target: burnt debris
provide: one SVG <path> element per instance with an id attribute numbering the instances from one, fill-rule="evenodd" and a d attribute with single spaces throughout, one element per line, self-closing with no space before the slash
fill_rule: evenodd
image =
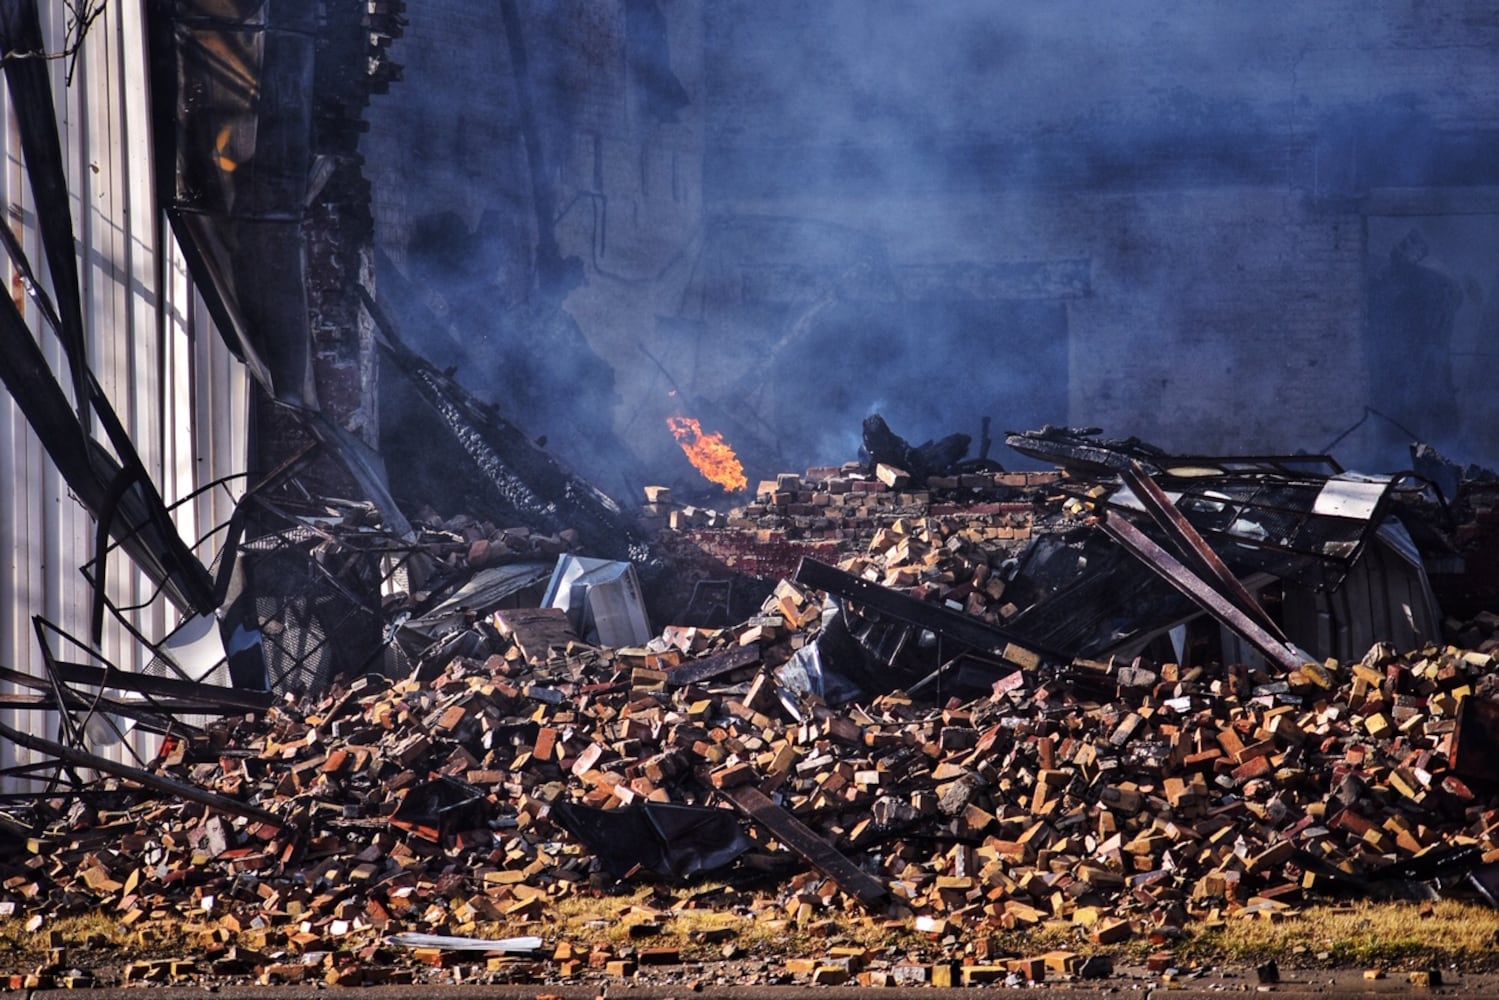
<path id="1" fill-rule="evenodd" d="M 1495 899 L 1499 787 L 1490 767 L 1499 732 L 1493 573 L 1495 480 L 1418 447 L 1415 474 L 1361 476 L 1326 455 L 1182 455 L 1089 429 L 1047 427 L 1005 439 L 1045 471 L 1007 471 L 964 433 L 912 445 L 876 414 L 863 420 L 859 460 L 767 478 L 727 511 L 677 503 L 662 486 L 631 510 L 548 451 L 536 427 L 565 428 L 571 455 L 610 455 L 609 374 L 563 306 L 583 268 L 559 249 L 556 163 L 541 132 L 518 5 L 502 3 L 538 244 L 524 301 L 506 303 L 506 353 L 547 338 L 565 359 L 507 365 L 507 395 L 496 403 L 409 345 L 367 279 L 369 219 L 357 152 L 361 104 L 398 73 L 383 48 L 401 26 L 400 3 L 375 0 L 349 20 L 283 4 L 233 10 L 183 0 L 148 5 L 158 196 L 220 330 L 260 387 L 260 428 L 291 429 L 259 453 L 213 559 L 183 537 L 89 366 L 67 191 L 48 79 L 39 60 L 6 59 L 5 72 L 41 229 L 51 295 L 7 229 L 6 255 L 67 370 L 55 370 L 15 298 L 0 305 L 0 378 L 77 498 L 97 520 L 91 636 L 36 618 L 40 672 L 0 669 L 0 706 L 49 713 L 48 736 L 0 723 L 0 736 L 27 752 L 0 804 L 0 910 L 38 929 L 57 916 L 106 909 L 138 932 L 173 921 L 201 932 L 201 956 L 182 967 L 132 962 L 122 981 L 170 978 L 401 982 L 477 950 L 492 980 L 582 971 L 552 920 L 561 901 L 652 882 L 661 900 L 721 881 L 690 901 L 785 927 L 853 912 L 928 936 L 932 951 L 921 964 L 857 954 L 801 972 L 819 984 L 858 972 L 870 985 L 1096 974 L 1078 954 L 997 955 L 991 942 L 957 960 L 954 941 L 1052 922 L 1097 947 L 1350 897 Z M 669 122 L 690 98 L 670 69 L 663 14 L 653 3 L 629 3 L 625 12 L 640 124 Z M 150 655 L 145 672 L 126 671 L 97 653 L 104 616 L 113 614 Z M 410 405 L 382 448 L 367 397 L 380 366 Z M 0 12 L 0 50 L 41 50 L 37 6 L 20 1 Z M 618 975 L 682 957 L 671 948 L 589 952 L 586 962 Z M 118 552 L 155 588 L 143 604 L 126 607 L 105 586 Z M 171 605 L 163 635 L 143 634 L 130 614 L 159 600 Z M 478 264 L 455 323 L 491 308 Z M 57 962 L 15 986 L 75 985 Z M 567 409 L 572 392 L 579 412 L 536 424 L 543 402 Z M 804 325 L 838 299 L 820 294 Z M 672 919 L 664 905 L 639 936 Z M 732 489 L 749 485 L 736 455 Z"/>
<path id="2" fill-rule="evenodd" d="M 25 739 L 51 760 L 51 794 L 10 800 L 0 821 L 19 834 L 0 863 L 10 874 L 0 903 L 43 914 L 108 904 L 138 925 L 214 905 L 204 919 L 258 927 L 242 947 L 210 946 L 194 976 L 272 975 L 260 944 L 327 953 L 348 982 L 409 980 L 411 954 L 358 951 L 363 942 L 458 941 L 535 941 L 490 968 L 514 976 L 548 943 L 553 902 L 645 878 L 685 893 L 704 874 L 746 886 L 733 905 L 762 920 L 793 910 L 809 921 L 849 906 L 932 934 L 1066 921 L 1097 946 L 1341 898 L 1493 897 L 1491 816 L 1499 789 L 1484 767 L 1493 738 L 1495 616 L 1473 619 L 1458 646 L 1434 632 L 1405 647 L 1375 641 L 1355 658 L 1327 651 L 1346 639 L 1301 632 L 1290 602 L 1310 594 L 1296 573 L 1325 555 L 1274 546 L 1283 577 L 1237 534 L 1172 485 L 1184 466 L 1161 454 L 1151 470 L 1126 463 L 1118 476 L 1012 471 L 928 476 L 923 487 L 892 488 L 862 464 L 777 478 L 717 527 L 667 529 L 657 547 L 684 568 L 737 540 L 816 551 L 771 587 L 754 614 L 727 628 L 664 625 L 628 647 L 585 642 L 590 615 L 644 613 L 616 563 L 580 559 L 582 536 L 420 516 L 404 538 L 382 528 L 374 505 L 302 508 L 271 492 L 257 499 L 287 519 L 286 538 L 317 539 L 315 560 L 352 602 L 360 574 L 374 574 L 383 600 L 360 611 L 379 623 L 367 656 L 331 661 L 271 696 L 204 682 L 127 675 L 57 659 L 33 701 L 66 717 L 66 741 Z M 1317 599 L 1332 602 L 1380 548 L 1371 520 L 1389 523 L 1392 482 L 1346 484 L 1333 472 L 1295 524 L 1341 518 L 1329 537 L 1363 539 Z M 121 709 L 171 734 L 160 756 L 126 768 L 88 751 L 92 717 Z M 1261 493 L 1308 482 L 1308 473 L 1194 458 L 1197 466 L 1252 479 Z M 294 615 L 261 615 L 262 642 L 296 650 Z M 922 982 L 957 974 L 938 963 L 920 966 Z M 93 683 L 130 699 L 83 697 Z M 1066 607 L 1083 627 L 1057 628 Z M 780 889 L 754 888 L 776 872 Z M 1081 958 L 1051 972 L 1078 974 Z"/>

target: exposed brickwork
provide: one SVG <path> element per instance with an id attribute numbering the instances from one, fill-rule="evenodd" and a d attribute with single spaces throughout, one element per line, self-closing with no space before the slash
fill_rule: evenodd
<path id="1" fill-rule="evenodd" d="M 1499 14 L 1476 0 L 1438 6 L 1344 1 L 1228 11 L 1172 1 L 1142 20 L 1134 8 L 1017 14 L 996 6 L 981 32 L 944 7 L 903 37 L 887 38 L 860 17 L 859 4 L 666 3 L 674 69 L 695 102 L 677 124 L 642 130 L 629 105 L 618 4 L 572 0 L 526 22 L 566 41 L 548 76 L 568 91 L 568 128 L 547 135 L 559 152 L 559 245 L 585 262 L 588 280 L 565 303 L 593 348 L 616 368 L 617 427 L 655 470 L 675 468 L 662 418 L 683 400 L 638 347 L 650 349 L 684 392 L 742 418 L 789 462 L 854 458 L 857 424 L 846 427 L 846 453 L 810 455 L 753 387 L 777 379 L 777 366 L 826 369 L 829 392 L 785 405 L 816 406 L 839 394 L 851 410 L 875 405 L 851 359 L 809 358 L 789 347 L 822 304 L 897 302 L 917 274 L 923 291 L 951 289 L 944 308 L 976 295 L 964 276 L 1012 266 L 1072 279 L 1012 290 L 1034 304 L 1056 303 L 1066 362 L 1035 358 L 1033 342 L 1019 342 L 1001 361 L 948 358 L 951 379 L 989 393 L 982 411 L 944 413 L 945 430 L 970 431 L 985 412 L 1001 426 L 1038 419 L 1013 407 L 1016 381 L 1066 382 L 1048 422 L 1099 426 L 1184 451 L 1282 451 L 1323 448 L 1357 420 L 1371 401 L 1365 339 L 1370 271 L 1385 251 L 1368 240 L 1380 192 L 1420 181 L 1451 194 L 1433 214 L 1482 219 L 1499 231 L 1499 212 L 1473 190 L 1464 150 L 1488 150 L 1499 127 Z M 448 207 L 473 226 L 487 208 L 501 212 L 528 266 L 534 232 L 507 57 L 495 13 L 469 5 L 420 0 L 401 50 L 412 86 L 378 113 L 371 144 L 382 245 L 399 261 L 413 217 Z M 772 218 L 840 235 L 817 244 L 771 239 L 746 247 L 717 239 L 717 219 Z M 1493 440 L 1499 414 L 1479 378 L 1459 380 L 1461 434 Z M 1496 297 L 1489 273 L 1457 274 L 1470 290 L 1459 319 L 1475 352 L 1483 303 Z M 1068 78 L 1061 47 L 1097 54 L 1088 83 Z M 500 283 L 511 302 L 526 294 L 525 269 Z M 898 352 L 857 345 L 856 355 L 877 365 Z M 893 54 L 906 69 L 899 82 L 880 75 Z M 1339 456 L 1359 465 L 1359 439 L 1342 443 Z M 908 391 L 934 397 L 925 381 Z"/>
<path id="2" fill-rule="evenodd" d="M 393 71 L 383 55 L 385 42 L 398 28 L 399 3 L 383 0 L 373 5 L 365 0 L 325 0 L 314 74 L 312 149 L 322 185 L 303 218 L 302 231 L 316 394 L 323 414 L 378 447 L 376 360 L 372 332 L 354 291 L 360 284 L 373 289 L 372 260 L 373 219 L 370 204 L 370 186 L 363 176 L 359 140 L 367 127 L 363 118 L 372 92 L 382 89 Z M 288 416 L 262 404 L 257 436 L 260 467 L 270 470 L 306 445 L 308 439 Z M 341 487 L 346 494 L 353 486 L 342 469 L 331 461 L 322 461 L 314 475 L 330 488 Z"/>
<path id="3" fill-rule="evenodd" d="M 1493 62 L 1499 18 L 1489 3 L 1280 3 L 1232 11 L 1182 3 L 1105 10 L 1066 4 L 1026 14 L 1008 8 L 953 4 L 901 33 L 858 21 L 851 4 L 766 8 L 731 0 L 710 14 L 708 45 L 733 57 L 710 61 L 707 183 L 713 215 L 785 217 L 841 226 L 872 238 L 894 268 L 964 267 L 968 262 L 1088 260 L 1092 268 L 1088 295 L 1066 301 L 1070 404 L 1051 419 L 1141 435 L 1172 449 L 1277 451 L 1324 447 L 1358 419 L 1371 399 L 1364 338 L 1370 276 L 1386 250 L 1366 239 L 1382 188 L 1444 190 L 1440 214 L 1485 218 L 1489 232 L 1499 231 L 1492 195 L 1474 185 L 1493 185 L 1499 81 Z M 1491 267 L 1472 239 L 1432 239 L 1432 253 L 1466 289 L 1457 326 L 1475 331 L 1494 292 Z M 1491 394 L 1473 380 L 1456 380 L 1462 425 L 1418 430 L 1499 454 Z M 1007 420 L 1005 381 L 952 358 L 965 380 L 994 384 L 992 416 Z M 709 331 L 732 338 L 743 321 L 729 309 L 715 321 L 709 301 Z M 1482 354 L 1493 334 L 1470 333 L 1459 349 Z M 905 70 L 899 82 L 875 79 L 897 57 Z M 1360 440 L 1343 441 L 1339 454 L 1357 463 Z M 1052 378 L 1023 353 L 1012 365 Z M 1411 225 L 1430 236 L 1438 227 L 1414 219 Z"/>
<path id="4" fill-rule="evenodd" d="M 690 507 L 678 509 L 674 520 L 685 526 L 662 534 L 663 546 L 681 560 L 691 551 L 721 571 L 772 580 L 792 577 L 802 556 L 829 562 L 864 553 L 877 535 L 903 521 L 908 525 L 940 517 L 947 533 L 1018 554 L 1031 539 L 1037 501 L 1061 481 L 1059 473 L 1022 473 L 972 474 L 948 479 L 937 477 L 922 490 L 891 489 L 879 481 L 856 476 L 816 477 L 811 469 L 794 491 L 761 490 L 754 501 L 720 515 Z"/>

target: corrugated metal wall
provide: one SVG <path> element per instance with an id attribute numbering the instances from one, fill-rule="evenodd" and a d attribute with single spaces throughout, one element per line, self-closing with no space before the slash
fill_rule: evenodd
<path id="1" fill-rule="evenodd" d="M 91 368 L 109 396 L 166 501 L 171 504 L 215 480 L 244 470 L 247 380 L 211 325 L 155 204 L 151 188 L 150 128 L 142 0 L 112 0 L 87 33 L 68 86 L 68 60 L 49 61 L 68 176 Z M 0 553 L 0 663 L 35 675 L 44 672 L 32 617 L 40 614 L 75 636 L 88 638 L 91 591 L 78 569 L 92 557 L 94 521 L 74 499 L 12 402 L 0 397 Z M 39 272 L 45 272 L 36 219 L 8 94 L 0 97 L 4 173 L 0 180 L 7 217 Z M 190 544 L 229 516 L 232 493 L 217 488 L 175 510 L 180 532 Z M 151 596 L 150 584 L 120 556 L 109 561 L 107 591 L 116 605 L 133 605 Z M 123 669 L 142 670 L 150 656 L 117 622 L 109 621 L 100 652 Z M 137 629 L 158 640 L 175 624 L 170 606 L 160 599 L 131 616 Z M 6 710 L 7 721 L 24 731 L 56 738 L 58 719 L 50 713 Z M 43 29 L 51 51 L 64 48 L 67 11 L 61 2 L 42 3 Z M 0 768 L 27 761 L 29 752 L 0 744 Z M 57 372 L 65 372 L 60 349 L 49 332 L 41 340 Z M 117 759 L 130 760 L 129 748 L 118 743 L 93 748 Z M 128 739 L 139 754 L 155 750 L 142 733 Z M 30 306 L 25 309 L 33 331 L 41 329 Z M 62 650 L 69 659 L 87 659 L 75 648 Z M 11 268 L 10 293 L 22 294 Z M 231 483 L 236 496 L 244 483 Z"/>

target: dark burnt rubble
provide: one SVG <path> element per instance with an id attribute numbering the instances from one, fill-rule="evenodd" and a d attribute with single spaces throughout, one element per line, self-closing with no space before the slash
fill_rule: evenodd
<path id="1" fill-rule="evenodd" d="M 1351 579 L 1375 552 L 1384 514 L 1425 510 L 1396 483 L 1233 460 L 1143 463 L 1137 453 L 1115 473 L 969 471 L 914 480 L 898 467 L 855 464 L 766 480 L 754 502 L 723 515 L 723 526 L 667 529 L 660 551 L 746 553 L 728 540 L 801 554 L 750 614 L 729 627 L 666 625 L 635 647 L 589 645 L 575 613 L 536 605 L 559 555 L 579 551 L 579 536 L 419 515 L 412 538 L 385 533 L 373 506 L 267 502 L 335 580 L 382 572 L 369 656 L 326 665 L 273 692 L 113 671 L 58 657 L 30 700 L 67 718 L 62 741 L 8 733 L 54 759 L 59 776 L 94 767 L 95 780 L 7 803 L 2 908 L 34 919 L 103 908 L 131 927 L 183 921 L 211 942 L 184 976 L 401 982 L 426 966 L 475 968 L 455 940 L 490 942 L 482 974 L 495 979 L 565 976 L 685 956 L 573 952 L 551 923 L 556 902 L 647 878 L 686 898 L 703 875 L 744 885 L 720 903 L 755 921 L 808 923 L 851 912 L 930 935 L 924 955 L 867 955 L 844 969 L 872 983 L 1101 972 L 1083 953 L 1151 935 L 1176 935 L 1327 899 L 1467 895 L 1493 902 L 1499 808 L 1487 761 L 1499 731 L 1494 688 L 1495 616 L 1481 613 L 1457 629 L 1464 643 L 1371 641 L 1357 656 L 1336 656 L 1288 627 L 1295 588 Z M 1048 923 L 1073 928 L 1077 952 L 950 961 L 941 942 Z M 168 734 L 161 757 L 128 768 L 89 752 L 91 720 L 128 717 Z M 1100 525 L 1124 519 L 1187 570 L 1201 592 L 1176 586 Z M 1258 531 L 1246 548 L 1237 533 L 1270 494 L 1297 519 L 1303 546 Z M 1254 649 L 1203 593 L 1279 637 L 1302 657 L 1290 667 Z M 1148 479 L 1184 516 L 1177 538 L 1142 508 Z M 171 977 L 170 966 L 143 962 L 124 970 L 128 979 Z M 1232 586 L 1192 544 L 1201 541 L 1244 586 Z"/>
<path id="2" fill-rule="evenodd" d="M 226 18 L 213 4 L 189 1 L 148 7 L 157 196 L 218 327 L 296 443 L 246 487 L 214 561 L 183 537 L 89 368 L 67 188 L 48 73 L 39 59 L 4 62 L 52 295 L 6 229 L 6 253 L 38 319 L 63 348 L 54 367 L 14 299 L 0 305 L 0 378 L 76 497 L 97 520 L 91 637 L 37 619 L 42 675 L 4 668 L 4 707 L 50 712 L 47 736 L 0 725 L 0 735 L 29 752 L 0 808 L 0 913 L 37 932 L 59 915 L 101 912 L 144 936 L 169 925 L 198 934 L 193 959 L 130 962 L 121 980 L 411 982 L 415 967 L 460 979 L 524 980 L 619 974 L 696 956 L 643 946 L 628 953 L 558 937 L 556 903 L 649 879 L 684 906 L 721 907 L 776 931 L 852 914 L 925 935 L 930 946 L 910 954 L 773 955 L 773 975 L 880 985 L 1099 975 L 1108 961 L 1083 954 L 1142 937 L 1166 939 L 1327 899 L 1465 894 L 1495 904 L 1499 802 L 1490 764 L 1499 735 L 1495 674 L 1495 481 L 1418 451 L 1419 478 L 1347 473 L 1330 456 L 1185 456 L 1064 427 L 1007 436 L 1009 446 L 1050 468 L 1008 472 L 961 434 L 913 447 L 876 416 L 865 421 L 863 460 L 775 476 L 729 512 L 675 505 L 661 488 L 648 492 L 644 524 L 403 342 L 381 303 L 353 278 L 370 223 L 357 147 L 362 103 L 400 73 L 384 49 L 402 25 L 400 2 L 376 0 L 345 23 L 287 4 Z M 384 456 L 338 412 L 371 372 L 346 368 L 323 399 L 311 374 L 324 347 L 364 328 L 419 409 L 414 436 L 472 512 L 413 510 Z M 166 637 L 135 635 L 154 655 L 145 673 L 124 671 L 96 653 L 103 616 L 128 617 L 104 590 L 106 563 L 127 556 L 181 620 Z M 973 941 L 1047 924 L 1070 928 L 1079 949 L 1007 956 Z M 37 5 L 27 0 L 0 12 L 0 50 L 41 51 Z M 56 943 L 50 964 L 11 976 L 14 988 L 87 984 Z M 550 247 L 537 329 L 557 321 L 570 267 Z M 154 759 L 129 759 L 136 730 L 162 738 Z M 627 645 L 603 645 L 604 625 L 635 630 L 655 616 Z M 730 887 L 695 896 L 703 875 Z M 341 472 L 309 471 L 325 455 Z"/>

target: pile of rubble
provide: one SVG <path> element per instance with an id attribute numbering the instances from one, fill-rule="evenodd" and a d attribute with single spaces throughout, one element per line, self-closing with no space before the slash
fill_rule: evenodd
<path id="1" fill-rule="evenodd" d="M 695 547 L 733 572 L 774 577 L 790 576 L 803 555 L 832 562 L 851 555 L 885 555 L 886 545 L 871 553 L 871 544 L 885 531 L 898 540 L 916 520 L 938 519 L 949 554 L 960 545 L 1016 555 L 1029 543 L 1036 518 L 1049 519 L 1060 509 L 1046 489 L 1063 481 L 1061 472 L 990 472 L 930 477 L 915 488 L 904 471 L 879 464 L 872 470 L 854 462 L 842 467 L 815 467 L 802 474 L 787 473 L 759 484 L 755 501 L 723 513 L 707 508 L 673 505 L 668 494 L 652 490 L 646 510 L 671 530 L 665 543 L 676 548 Z M 906 587 L 915 565 L 903 566 L 907 578 L 891 578 L 889 586 Z M 905 552 L 891 553 L 899 561 L 911 563 Z M 911 540 L 932 547 L 932 538 Z"/>
<path id="2" fill-rule="evenodd" d="M 460 968 L 444 975 L 527 981 L 611 974 L 692 958 L 673 947 L 621 949 L 558 938 L 549 916 L 560 900 L 646 879 L 673 886 L 705 875 L 754 888 L 722 895 L 718 904 L 774 930 L 858 911 L 931 942 L 919 956 L 833 948 L 817 957 L 775 955 L 765 974 L 834 982 L 953 984 L 1107 973 L 1101 949 L 1142 938 L 1161 942 L 1235 917 L 1285 913 L 1311 900 L 1352 896 L 1423 898 L 1458 890 L 1495 902 L 1499 807 L 1486 776 L 1495 737 L 1495 615 L 1481 615 L 1461 631 L 1469 646 L 1376 644 L 1360 659 L 1202 667 L 1138 657 L 1063 656 L 1004 627 L 1023 618 L 1010 598 L 1017 562 L 1035 530 L 1063 533 L 1099 520 L 1104 494 L 1058 473 L 970 473 L 909 484 L 897 468 L 814 470 L 765 483 L 756 502 L 699 531 L 795 547 L 799 561 L 748 619 L 730 628 L 668 626 L 643 646 L 589 645 L 561 608 L 512 608 L 448 619 L 461 624 L 415 658 L 409 675 L 344 678 L 314 697 L 270 696 L 190 684 L 157 692 L 222 706 L 223 721 L 168 744 L 148 769 L 107 768 L 88 794 L 25 799 L 6 814 L 0 910 L 41 930 L 58 915 L 100 911 L 147 937 L 170 925 L 198 936 L 194 961 L 136 961 L 122 971 L 128 981 L 200 976 L 359 983 L 412 981 L 415 968 Z M 457 520 L 442 526 L 447 563 L 476 567 L 570 548 L 567 534 L 540 538 Z M 1073 927 L 1078 951 L 1002 955 L 986 935 L 1044 925 Z M 54 962 L 17 985 L 85 983 L 58 948 Z M 87 755 L 27 737 L 74 767 L 100 763 Z M 732 929 L 704 937 L 710 955 Z"/>

